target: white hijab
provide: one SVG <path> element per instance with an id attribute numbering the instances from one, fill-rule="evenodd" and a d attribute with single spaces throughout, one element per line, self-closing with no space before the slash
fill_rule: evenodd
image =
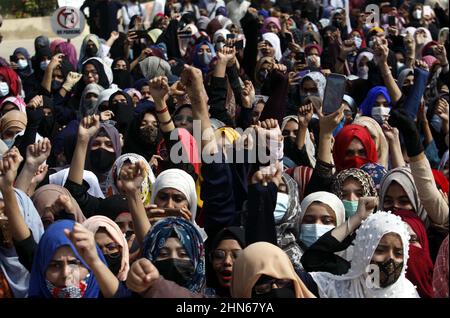
<path id="1" fill-rule="evenodd" d="M 365 220 L 356 232 L 356 237 L 354 241 L 353 257 L 350 270 L 345 274 L 340 276 L 325 272 L 316 272 L 310 273 L 318 287 L 320 298 L 419 298 L 417 291 L 410 281 L 405 277 L 408 258 L 409 242 L 409 236 L 406 225 L 401 218 L 390 213 L 379 211 Z M 366 278 L 366 268 L 370 263 L 373 255 L 382 237 L 388 233 L 395 233 L 401 236 L 403 247 L 404 263 L 400 276 L 395 283 L 385 288 L 381 288 L 369 287 L 368 282 L 370 278 Z"/>
<path id="2" fill-rule="evenodd" d="M 282 57 L 282 54 L 280 42 L 280 38 L 275 33 L 271 32 L 267 32 L 262 35 L 263 39 L 264 40 L 269 42 L 274 49 L 275 51 L 275 56 L 274 56 L 277 61 L 280 62 Z"/>
<path id="3" fill-rule="evenodd" d="M 155 200 L 157 194 L 160 190 L 168 188 L 172 188 L 177 190 L 184 194 L 189 204 L 189 209 L 192 215 L 191 220 L 193 222 L 195 222 L 196 215 L 197 209 L 197 196 L 195 184 L 194 180 L 189 174 L 182 170 L 178 169 L 168 169 L 159 174 L 154 183 L 153 186 L 151 198 L 151 204 L 154 204 Z"/>
<path id="4" fill-rule="evenodd" d="M 341 200 L 335 195 L 329 192 L 323 191 L 319 191 L 310 194 L 304 198 L 301 204 L 301 211 L 299 221 L 301 223 L 306 211 L 311 204 L 315 202 L 319 202 L 327 205 L 334 211 L 336 218 L 336 226 L 340 226 L 344 222 L 345 218 L 345 209 Z"/>

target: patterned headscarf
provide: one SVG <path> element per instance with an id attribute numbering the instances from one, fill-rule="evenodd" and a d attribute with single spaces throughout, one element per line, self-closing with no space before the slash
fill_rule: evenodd
<path id="1" fill-rule="evenodd" d="M 163 248 L 167 239 L 171 237 L 174 231 L 179 239 L 181 244 L 187 253 L 194 266 L 194 274 L 188 283 L 184 287 L 190 290 L 190 291 L 199 293 L 202 292 L 205 286 L 205 254 L 203 240 L 201 235 L 192 223 L 181 218 L 172 217 L 169 217 L 157 222 L 151 229 L 145 238 L 143 247 L 142 256 L 146 258 L 152 262 L 156 261 L 161 249 Z"/>
<path id="2" fill-rule="evenodd" d="M 324 93 L 326 85 L 326 79 L 324 75 L 322 73 L 318 72 L 310 72 L 304 77 L 302 79 L 300 83 L 300 87 L 302 87 L 303 81 L 307 79 L 309 79 L 315 82 L 317 86 L 318 92 L 321 99 L 322 101 L 324 97 Z"/>
<path id="3" fill-rule="evenodd" d="M 120 171 L 125 163 L 129 161 L 133 164 L 139 161 L 143 161 L 145 164 L 145 176 L 141 185 L 141 199 L 145 206 L 150 205 L 151 194 L 152 190 L 152 185 L 155 181 L 155 177 L 151 168 L 145 158 L 137 154 L 133 153 L 127 153 L 117 158 L 112 167 L 108 175 L 107 184 L 107 190 L 108 196 L 119 194 L 119 190 L 117 188 L 116 183 L 119 178 Z"/>
<path id="4" fill-rule="evenodd" d="M 364 171 L 360 169 L 354 168 L 343 170 L 336 175 L 334 177 L 332 185 L 332 192 L 336 195 L 341 199 L 343 199 L 343 187 L 346 180 L 350 177 L 354 178 L 358 180 L 362 187 L 363 192 L 363 196 L 376 196 L 377 194 L 374 182 L 373 181 L 369 174 Z"/>
<path id="5" fill-rule="evenodd" d="M 379 191 L 380 185 L 382 179 L 387 173 L 387 171 L 385 167 L 381 165 L 374 163 L 368 163 L 364 165 L 359 168 L 367 173 L 371 176 L 376 188 L 377 192 Z"/>

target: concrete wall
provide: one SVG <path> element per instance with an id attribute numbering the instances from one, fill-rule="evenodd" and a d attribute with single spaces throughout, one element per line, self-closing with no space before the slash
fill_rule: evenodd
<path id="1" fill-rule="evenodd" d="M 16 19 L 9 19 L 3 20 L 3 25 L 0 30 L 3 36 L 3 40 L 33 39 L 40 35 L 44 35 L 50 37 L 56 37 L 51 28 L 50 17 L 34 17 L 36 18 Z M 84 31 L 87 35 L 89 29 L 86 24 L 86 26 Z"/>

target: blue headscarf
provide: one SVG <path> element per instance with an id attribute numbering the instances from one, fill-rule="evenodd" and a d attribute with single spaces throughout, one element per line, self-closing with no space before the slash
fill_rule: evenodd
<path id="1" fill-rule="evenodd" d="M 381 165 L 373 163 L 368 163 L 364 165 L 359 168 L 364 171 L 371 176 L 374 182 L 377 191 L 379 191 L 380 185 L 382 179 L 387 173 L 387 171 L 385 167 Z"/>
<path id="2" fill-rule="evenodd" d="M 360 106 L 361 112 L 362 110 L 362 115 L 365 116 L 371 117 L 371 112 L 376 102 L 376 100 L 379 95 L 383 95 L 386 99 L 387 102 L 389 106 L 390 109 L 391 107 L 390 105 L 391 101 L 387 88 L 383 86 L 374 86 L 368 93 L 366 97 Z"/>
<path id="3" fill-rule="evenodd" d="M 28 66 L 24 69 L 23 70 L 17 69 L 16 72 L 17 72 L 19 76 L 29 76 L 33 74 L 34 72 L 32 65 L 31 58 L 29 53 L 25 48 L 21 47 L 19 47 L 14 51 L 13 55 L 17 57 L 18 54 L 23 54 L 26 59 L 28 63 Z"/>
<path id="4" fill-rule="evenodd" d="M 74 226 L 75 222 L 71 220 L 62 220 L 56 222 L 49 226 L 40 241 L 35 253 L 30 280 L 29 293 L 29 297 L 38 298 L 53 298 L 47 287 L 46 280 L 46 271 L 50 262 L 58 248 L 64 246 L 69 246 L 72 250 L 75 256 L 89 271 L 89 275 L 86 280 L 87 286 L 83 298 L 98 298 L 100 293 L 99 287 L 95 277 L 92 271 L 80 256 L 72 243 L 66 236 L 63 229 L 68 229 L 72 231 Z M 97 253 L 102 261 L 106 266 L 106 262 L 101 251 L 97 245 Z"/>
<path id="5" fill-rule="evenodd" d="M 205 284 L 205 257 L 203 240 L 201 235 L 194 225 L 190 222 L 182 218 L 168 217 L 158 222 L 151 228 L 144 241 L 144 245 L 142 255 L 152 262 L 156 261 L 161 249 L 163 248 L 167 239 L 171 237 L 174 231 L 182 244 L 194 266 L 194 273 L 191 279 L 186 286 L 182 286 L 193 292 L 199 293 L 203 291 Z"/>
<path id="6" fill-rule="evenodd" d="M 30 277 L 30 273 L 20 262 L 18 256 L 14 247 L 7 249 L 0 246 L 0 271 L 4 274 L 10 288 L 15 298 L 23 298 L 27 297 Z M 44 228 L 40 217 L 30 198 L 23 192 L 17 189 L 14 189 L 20 212 L 26 224 L 31 231 L 35 242 L 38 243 L 44 232 Z M 1 191 L 0 193 L 0 198 L 3 198 Z"/>
<path id="7" fill-rule="evenodd" d="M 212 56 L 212 58 L 216 58 L 216 52 L 214 47 L 210 42 L 206 41 L 202 41 L 197 45 L 195 47 L 193 57 L 193 65 L 198 68 L 201 69 L 203 74 L 207 74 L 209 72 L 210 68 L 210 64 L 206 65 L 203 61 L 201 61 L 198 55 L 198 53 L 202 45 L 206 45 L 210 48 Z"/>

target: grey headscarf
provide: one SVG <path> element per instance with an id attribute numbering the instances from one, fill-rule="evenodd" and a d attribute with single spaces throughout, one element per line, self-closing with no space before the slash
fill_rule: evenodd
<path id="1" fill-rule="evenodd" d="M 415 212 L 421 219 L 427 229 L 430 225 L 430 221 L 428 217 L 427 213 L 422 205 L 418 195 L 418 191 L 415 185 L 413 177 L 410 168 L 404 167 L 400 167 L 391 170 L 385 175 L 381 181 L 380 188 L 380 208 L 383 209 L 384 202 L 387 191 L 389 187 L 393 181 L 397 182 L 405 191 L 412 205 Z"/>
<path id="2" fill-rule="evenodd" d="M 296 240 L 299 233 L 299 220 L 301 211 L 300 207 L 298 190 L 298 186 L 295 180 L 287 174 L 283 172 L 282 178 L 287 187 L 289 198 L 289 205 L 285 214 L 281 220 L 276 224 L 277 240 L 277 244 L 289 257 L 295 269 L 298 270 L 302 268 L 300 260 L 303 253 Z"/>
<path id="3" fill-rule="evenodd" d="M 171 69 L 170 64 L 166 61 L 158 57 L 154 56 L 150 56 L 145 59 L 139 63 L 143 74 L 146 79 L 149 80 L 153 79 L 154 77 L 161 76 L 172 77 Z"/>
<path id="4" fill-rule="evenodd" d="M 87 103 L 85 98 L 89 93 L 93 93 L 97 95 L 99 97 L 104 88 L 98 84 L 92 83 L 86 86 L 82 93 L 81 100 L 80 98 L 80 103 L 79 118 L 82 118 L 89 115 L 93 115 L 97 113 L 98 106 L 97 102 L 96 102 L 89 104 Z"/>
<path id="5" fill-rule="evenodd" d="M 406 79 L 409 75 L 413 75 L 414 74 L 414 70 L 411 68 L 406 68 L 399 73 L 397 81 L 398 81 L 398 87 L 401 89 L 404 85 L 404 83 Z"/>

